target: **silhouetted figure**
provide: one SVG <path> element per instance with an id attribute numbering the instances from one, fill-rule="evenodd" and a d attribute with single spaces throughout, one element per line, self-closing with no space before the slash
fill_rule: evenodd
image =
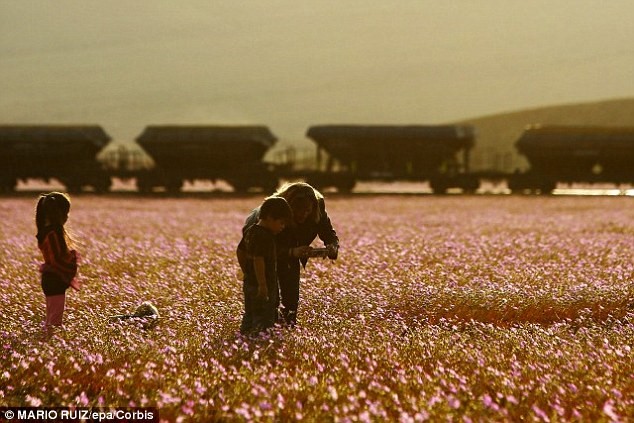
<path id="1" fill-rule="evenodd" d="M 292 210 L 293 217 L 289 225 L 275 237 L 277 248 L 277 271 L 280 289 L 281 305 L 280 313 L 285 322 L 290 325 L 296 325 L 299 299 L 300 263 L 305 267 L 313 249 L 309 246 L 318 235 L 328 249 L 327 258 L 334 260 L 338 255 L 339 240 L 326 211 L 324 198 L 322 194 L 310 185 L 302 182 L 296 182 L 283 185 L 273 196 L 286 199 Z M 243 228 L 244 234 L 257 222 L 260 215 L 260 208 L 256 208 L 248 217 Z"/>

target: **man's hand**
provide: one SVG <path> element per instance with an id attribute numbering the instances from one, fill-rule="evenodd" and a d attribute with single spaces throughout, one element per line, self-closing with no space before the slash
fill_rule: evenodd
<path id="1" fill-rule="evenodd" d="M 308 246 L 301 246 L 290 249 L 290 254 L 292 257 L 299 258 L 307 258 L 309 254 L 312 249 L 312 247 Z"/>
<path id="2" fill-rule="evenodd" d="M 332 260 L 336 260 L 338 256 L 338 248 L 339 248 L 338 244 L 331 244 L 326 246 L 327 250 L 328 248 L 328 258 Z"/>

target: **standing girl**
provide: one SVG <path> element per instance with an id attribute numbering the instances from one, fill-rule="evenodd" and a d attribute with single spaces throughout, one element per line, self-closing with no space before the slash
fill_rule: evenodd
<path id="1" fill-rule="evenodd" d="M 78 255 L 72 248 L 72 240 L 64 228 L 70 209 L 70 199 L 67 194 L 55 192 L 40 196 L 37 203 L 35 216 L 38 244 L 45 262 L 40 266 L 41 278 L 41 285 L 46 298 L 46 313 L 45 328 L 48 332 L 53 327 L 61 327 L 65 303 L 65 291 L 70 286 L 79 291 L 80 286 L 76 279 Z"/>

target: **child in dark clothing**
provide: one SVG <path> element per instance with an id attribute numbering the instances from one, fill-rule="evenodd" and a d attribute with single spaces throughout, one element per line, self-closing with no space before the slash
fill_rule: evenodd
<path id="1" fill-rule="evenodd" d="M 256 333 L 273 326 L 277 319 L 277 309 L 279 290 L 277 271 L 277 256 L 275 240 L 275 235 L 282 231 L 292 216 L 292 212 L 286 200 L 280 197 L 269 197 L 261 204 L 258 222 L 245 233 L 237 249 L 238 262 L 244 275 L 243 282 L 244 304 L 245 308 L 240 330 L 242 334 Z"/>

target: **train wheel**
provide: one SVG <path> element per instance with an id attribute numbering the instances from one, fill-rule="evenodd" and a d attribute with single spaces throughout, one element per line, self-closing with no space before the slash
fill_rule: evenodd
<path id="1" fill-rule="evenodd" d="M 167 191 L 167 192 L 175 194 L 180 192 L 181 189 L 183 185 L 183 181 L 179 179 L 171 179 L 166 182 L 165 187 Z"/>
<path id="2" fill-rule="evenodd" d="M 551 195 L 556 187 L 556 184 L 552 183 L 553 184 L 547 183 L 549 184 L 544 184 L 540 186 L 539 190 L 540 194 L 545 195 Z"/>
<path id="3" fill-rule="evenodd" d="M 460 186 L 465 194 L 475 194 L 480 187 L 480 181 L 478 178 L 470 176 L 463 176 L 460 182 Z"/>
<path id="4" fill-rule="evenodd" d="M 247 193 L 249 189 L 249 184 L 243 181 L 229 181 L 229 183 L 232 187 L 235 193 Z"/>
<path id="5" fill-rule="evenodd" d="M 59 181 L 62 182 L 66 188 L 67 192 L 72 194 L 75 193 L 79 193 L 82 191 L 82 187 L 81 183 L 77 182 L 78 181 L 71 179 L 65 178 Z"/>
<path id="6" fill-rule="evenodd" d="M 351 181 L 347 181 L 337 184 L 336 187 L 338 191 L 338 192 L 347 194 L 351 193 L 354 188 L 356 184 L 356 180 L 349 180 Z"/>
<path id="7" fill-rule="evenodd" d="M 277 178 L 271 177 L 272 178 L 267 178 L 267 180 L 261 183 L 260 186 L 264 192 L 268 194 L 271 193 L 275 192 L 279 186 L 279 181 Z"/>
<path id="8" fill-rule="evenodd" d="M 110 177 L 104 177 L 97 181 L 96 181 L 92 184 L 94 188 L 96 193 L 100 193 L 101 194 L 110 191 L 112 184 Z"/>
<path id="9" fill-rule="evenodd" d="M 7 178 L 5 179 L 0 180 L 0 192 L 5 192 L 9 193 L 14 191 L 17 187 L 17 179 Z"/>
<path id="10" fill-rule="evenodd" d="M 136 177 L 136 184 L 138 192 L 146 194 L 151 192 L 153 188 L 154 184 L 152 182 L 151 178 L 143 174 Z"/>
<path id="11" fill-rule="evenodd" d="M 448 183 L 446 179 L 441 177 L 435 177 L 437 178 L 432 178 L 430 181 L 430 186 L 434 194 L 441 195 L 446 194 L 448 189 Z"/>

